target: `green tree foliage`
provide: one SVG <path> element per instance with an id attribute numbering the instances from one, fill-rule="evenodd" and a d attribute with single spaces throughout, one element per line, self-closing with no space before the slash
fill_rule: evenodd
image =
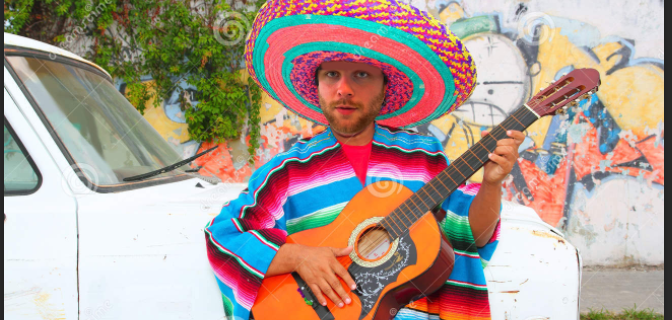
<path id="1" fill-rule="evenodd" d="M 78 52 L 88 52 L 85 56 L 107 70 L 114 77 L 127 83 L 126 93 L 130 102 L 142 113 L 150 99 L 157 106 L 171 95 L 181 80 L 197 88 L 199 105 L 193 106 L 182 100 L 190 137 L 197 141 L 219 142 L 239 138 L 245 125 L 249 120 L 250 152 L 253 156 L 260 140 L 260 114 L 261 92 L 254 82 L 243 76 L 245 39 L 258 10 L 265 1 L 243 0 L 234 1 L 142 0 L 10 0 L 4 2 L 5 16 L 5 31 L 25 36 Z M 141 76 L 151 76 L 154 81 L 150 84 L 141 82 Z"/>

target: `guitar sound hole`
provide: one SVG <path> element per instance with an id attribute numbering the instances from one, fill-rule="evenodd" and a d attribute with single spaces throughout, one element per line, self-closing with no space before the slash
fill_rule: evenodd
<path id="1" fill-rule="evenodd" d="M 356 246 L 357 254 L 363 259 L 371 261 L 377 260 L 385 256 L 388 252 L 391 246 L 391 238 L 388 232 L 384 228 L 378 227 L 372 227 L 363 232 L 358 241 Z"/>

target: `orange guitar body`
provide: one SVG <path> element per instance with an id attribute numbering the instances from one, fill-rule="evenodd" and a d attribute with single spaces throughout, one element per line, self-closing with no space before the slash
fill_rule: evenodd
<path id="1" fill-rule="evenodd" d="M 380 255 L 380 259 L 368 259 L 361 256 L 361 250 L 355 249 L 350 256 L 338 258 L 358 283 L 358 289 L 350 293 L 353 302 L 343 308 L 338 308 L 327 297 L 328 303 L 326 308 L 321 306 L 314 298 L 305 283 L 297 282 L 296 273 L 265 278 L 252 310 L 253 316 L 255 320 L 278 319 L 373 319 L 380 320 L 393 318 L 399 309 L 414 300 L 430 294 L 439 289 L 451 274 L 454 262 L 454 253 L 452 247 L 442 233 L 434 215 L 430 211 L 408 228 L 407 234 L 401 237 L 397 246 L 390 244 Z M 353 238 L 357 241 L 377 217 L 386 217 L 396 208 L 413 195 L 412 191 L 398 183 L 386 181 L 372 184 L 356 195 L 340 214 L 337 219 L 328 225 L 296 233 L 287 238 L 287 242 L 315 246 L 324 246 L 342 248 L 352 245 Z M 344 288 L 348 290 L 346 285 L 342 282 Z"/>

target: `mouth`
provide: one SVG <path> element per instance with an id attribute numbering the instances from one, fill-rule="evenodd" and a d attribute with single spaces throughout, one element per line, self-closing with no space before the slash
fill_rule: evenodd
<path id="1" fill-rule="evenodd" d="M 342 106 L 337 106 L 335 109 L 342 114 L 347 115 L 354 113 L 357 109 L 357 108 L 345 105 L 340 105 Z"/>

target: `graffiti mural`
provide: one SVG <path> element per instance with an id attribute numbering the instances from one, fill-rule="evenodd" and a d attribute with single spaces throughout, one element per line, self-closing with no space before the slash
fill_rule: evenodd
<path id="1" fill-rule="evenodd" d="M 574 182 L 602 178 L 612 173 L 624 174 L 636 177 L 644 176 L 657 183 L 664 185 L 662 162 L 647 158 L 645 154 L 662 154 L 664 65 L 662 60 L 647 59 L 639 61 L 632 59 L 634 48 L 630 41 L 621 39 L 592 48 L 580 47 L 571 42 L 571 38 L 561 35 L 568 30 L 550 29 L 541 24 L 535 40 L 544 37 L 541 33 L 549 33 L 553 40 L 537 44 L 517 34 L 515 30 L 506 30 L 500 25 L 501 15 L 495 14 L 468 18 L 461 18 L 451 24 L 451 29 L 461 37 L 476 59 L 479 70 L 479 85 L 471 99 L 455 113 L 434 122 L 422 130 L 443 139 L 448 156 L 454 159 L 481 138 L 479 133 L 498 124 L 536 92 L 575 68 L 594 68 L 600 71 L 605 83 L 597 98 L 581 105 L 580 112 L 572 112 L 565 120 L 560 116 L 543 119 L 529 130 L 522 161 L 507 187 L 511 192 L 506 196 L 510 200 L 517 200 L 536 209 L 546 222 L 557 226 L 570 208 L 564 205 L 566 199 L 550 199 L 539 186 L 545 184 L 558 186 L 558 182 L 567 186 L 567 194 L 571 195 L 571 186 Z M 450 16 L 439 11 L 441 17 L 454 17 L 457 3 L 453 2 L 443 10 L 453 11 Z M 648 141 L 656 141 L 647 152 L 640 151 Z M 568 139 L 580 146 L 569 151 Z M 570 174 L 566 165 L 574 161 L 574 169 Z M 578 159 L 567 160 L 577 152 L 581 154 Z M 531 186 L 527 181 L 538 181 Z"/>
<path id="2" fill-rule="evenodd" d="M 617 16 L 593 21 L 584 11 L 597 12 L 611 3 L 606 0 L 597 0 L 580 4 L 581 14 L 558 3 L 543 5 L 538 1 L 474 1 L 418 0 L 411 3 L 431 12 L 462 39 L 474 57 L 479 71 L 479 82 L 474 94 L 466 104 L 451 114 L 415 129 L 422 133 L 435 136 L 444 144 L 449 159 L 455 159 L 480 140 L 481 132 L 490 130 L 540 90 L 574 69 L 593 68 L 601 72 L 603 85 L 598 94 L 563 116 L 545 117 L 527 131 L 527 140 L 521 149 L 521 160 L 503 186 L 505 199 L 534 208 L 543 221 L 566 232 L 571 241 L 582 250 L 586 264 L 619 264 L 636 263 L 659 264 L 664 262 L 663 238 L 664 172 L 664 77 L 662 2 L 651 0 L 648 6 L 615 8 L 611 12 Z M 312 137 L 326 128 L 304 120 L 265 96 L 262 105 L 262 147 L 253 155 L 247 155 L 247 140 L 231 141 L 221 144 L 216 152 L 196 161 L 203 174 L 217 177 L 226 182 L 246 182 L 255 169 L 303 138 Z M 186 126 L 181 115 L 180 101 L 198 104 L 193 88 L 181 85 L 161 108 L 155 108 L 149 103 L 144 117 L 186 157 L 213 146 L 189 141 Z M 623 26 L 638 25 L 631 17 L 645 17 L 652 27 L 642 26 L 643 33 L 631 32 Z M 653 53 L 651 38 L 660 42 L 660 53 L 646 58 L 638 49 Z M 253 166 L 247 163 L 251 156 L 257 163 Z M 482 176 L 478 174 L 471 179 L 478 182 Z M 646 40 L 639 46 L 637 36 Z M 623 32 L 626 36 L 620 37 L 613 31 Z"/>
<path id="3" fill-rule="evenodd" d="M 474 56 L 479 70 L 479 85 L 471 99 L 455 113 L 431 123 L 420 130 L 444 141 L 448 158 L 455 159 L 480 139 L 480 132 L 499 124 L 508 114 L 537 92 L 575 68 L 594 68 L 601 72 L 603 84 L 599 93 L 564 116 L 545 117 L 527 131 L 528 140 L 522 149 L 520 162 L 504 185 L 506 199 L 534 208 L 544 221 L 565 230 L 572 241 L 583 250 L 587 264 L 663 263 L 663 251 L 654 247 L 662 244 L 664 192 L 664 63 L 662 55 L 651 58 L 636 58 L 636 41 L 613 36 L 602 38 L 597 27 L 581 21 L 531 11 L 525 3 L 500 4 L 501 12 L 469 14 L 469 1 L 435 1 L 433 5 L 437 15 L 463 40 Z"/>

